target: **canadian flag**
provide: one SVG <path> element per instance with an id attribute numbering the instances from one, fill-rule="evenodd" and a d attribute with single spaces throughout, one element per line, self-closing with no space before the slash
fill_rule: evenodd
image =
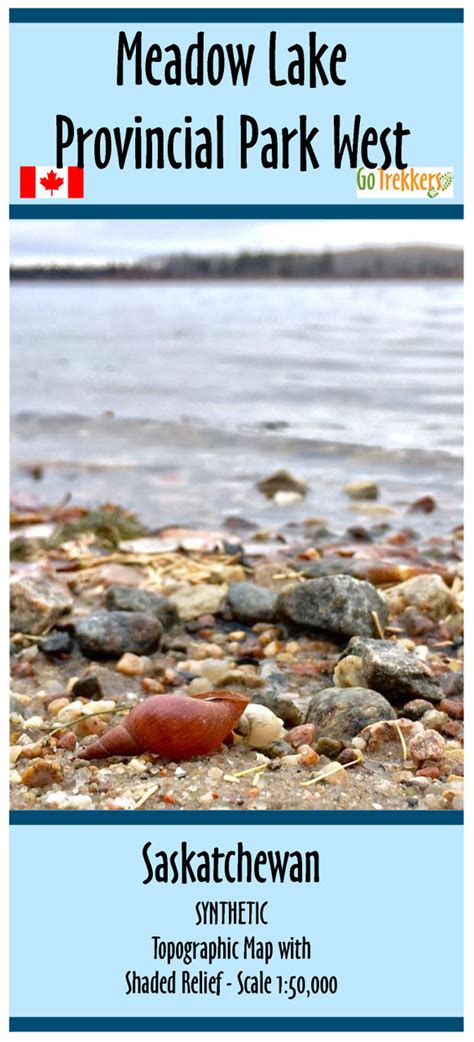
<path id="1" fill-rule="evenodd" d="M 76 167 L 56 168 L 49 166 L 20 166 L 20 198 L 39 199 L 84 198 L 84 169 Z"/>

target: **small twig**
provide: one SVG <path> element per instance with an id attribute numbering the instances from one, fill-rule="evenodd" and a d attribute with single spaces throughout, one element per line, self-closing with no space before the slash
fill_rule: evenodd
<path id="1" fill-rule="evenodd" d="M 403 754 L 403 759 L 405 762 L 408 758 L 408 751 L 405 739 L 398 722 L 399 721 L 395 721 L 395 728 L 399 736 Z"/>
<path id="2" fill-rule="evenodd" d="M 303 788 L 313 785 L 321 780 L 349 767 L 360 763 L 362 758 L 360 755 L 356 759 L 346 764 L 334 763 L 329 764 L 320 771 L 313 778 L 306 782 L 301 783 Z"/>
<path id="3" fill-rule="evenodd" d="M 19 644 L 23 641 L 29 641 L 33 643 L 39 643 L 50 631 L 55 624 L 56 623 L 50 623 L 40 634 L 36 635 L 29 634 L 20 632 L 16 633 L 12 636 L 12 643 Z M 20 652 L 17 654 L 21 654 L 21 650 Z"/>
<path id="4" fill-rule="evenodd" d="M 160 784 L 156 784 L 149 789 L 134 806 L 134 809 L 138 809 L 139 807 L 143 806 L 146 801 L 160 788 Z"/>
<path id="5" fill-rule="evenodd" d="M 267 768 L 268 764 L 264 763 L 241 771 L 233 775 L 225 775 L 224 780 L 233 782 L 238 781 L 242 777 L 260 772 Z"/>
<path id="6" fill-rule="evenodd" d="M 377 611 L 371 611 L 371 615 L 376 633 L 380 639 L 384 639 L 384 631 L 380 623 Z"/>
<path id="7" fill-rule="evenodd" d="M 115 707 L 117 708 L 101 710 L 93 713 L 84 714 L 70 721 L 64 721 L 61 723 L 52 727 L 45 736 L 38 740 L 38 742 L 44 743 L 58 731 L 63 730 L 71 729 L 77 724 L 90 719 L 104 715 L 128 712 L 130 707 Z"/>

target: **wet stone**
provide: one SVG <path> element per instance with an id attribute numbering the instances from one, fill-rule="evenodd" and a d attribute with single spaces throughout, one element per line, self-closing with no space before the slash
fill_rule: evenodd
<path id="1" fill-rule="evenodd" d="M 421 497 L 411 503 L 409 509 L 412 512 L 432 513 L 437 508 L 436 500 L 429 494 Z"/>
<path id="2" fill-rule="evenodd" d="M 424 699 L 413 699 L 405 704 L 403 707 L 403 717 L 414 721 L 421 720 L 426 712 L 432 709 L 432 703 Z"/>
<path id="3" fill-rule="evenodd" d="M 66 631 L 59 631 L 49 634 L 39 642 L 39 649 L 45 654 L 52 657 L 67 655 L 71 652 L 73 644 L 70 634 Z"/>
<path id="4" fill-rule="evenodd" d="M 229 589 L 227 601 L 234 617 L 245 623 L 266 622 L 271 622 L 275 620 L 276 614 L 275 610 L 277 597 L 274 592 L 251 582 L 239 582 L 231 585 Z"/>
<path id="5" fill-rule="evenodd" d="M 319 578 L 328 576 L 339 575 L 346 575 L 350 573 L 352 565 L 349 561 L 336 556 L 329 555 L 313 561 L 306 561 L 299 559 L 291 560 L 291 567 L 293 571 L 301 572 L 307 579 Z"/>
<path id="6" fill-rule="evenodd" d="M 404 627 L 408 635 L 413 637 L 422 636 L 433 630 L 433 621 L 415 607 L 411 606 L 406 608 L 400 618 L 400 621 Z"/>
<path id="7" fill-rule="evenodd" d="M 464 695 L 464 676 L 462 671 L 457 672 L 450 672 L 443 675 L 440 680 L 441 685 L 444 697 L 450 699 L 463 699 Z"/>
<path id="8" fill-rule="evenodd" d="M 63 776 L 62 768 L 58 762 L 39 757 L 32 760 L 30 764 L 21 776 L 21 780 L 24 785 L 33 788 L 43 788 L 61 780 Z"/>
<path id="9" fill-rule="evenodd" d="M 289 731 L 286 736 L 286 741 L 295 749 L 304 744 L 310 745 L 314 741 L 316 729 L 314 724 L 309 723 L 296 726 Z"/>
<path id="10" fill-rule="evenodd" d="M 179 589 L 174 592 L 170 598 L 173 606 L 176 610 L 180 619 L 186 622 L 197 619 L 206 614 L 214 614 L 220 610 L 224 601 L 227 590 L 226 584 L 202 583 L 198 585 L 185 584 Z"/>
<path id="11" fill-rule="evenodd" d="M 447 714 L 436 709 L 430 708 L 423 716 L 421 721 L 426 729 L 432 729 L 441 733 L 444 733 L 444 728 L 450 722 Z"/>
<path id="12" fill-rule="evenodd" d="M 397 716 L 388 701 L 379 693 L 362 687 L 340 688 L 336 687 L 323 690 L 313 697 L 308 708 L 306 721 L 315 723 L 319 733 L 323 736 L 335 739 L 347 743 L 367 726 L 378 721 L 393 719 Z M 316 747 L 319 753 L 319 742 Z"/>
<path id="13" fill-rule="evenodd" d="M 403 704 L 404 700 L 420 698 L 435 702 L 441 699 L 442 693 L 439 683 L 427 665 L 402 645 L 392 641 L 352 638 L 337 664 L 334 673 L 335 686 L 346 687 L 365 686 L 382 693 L 393 705 Z"/>
<path id="14" fill-rule="evenodd" d="M 19 632 L 35 635 L 39 634 L 59 620 L 63 613 L 71 611 L 73 603 L 68 590 L 65 586 L 58 582 L 45 576 L 30 576 L 17 576 L 12 580 L 10 586 L 10 628 L 13 633 Z"/>
<path id="15" fill-rule="evenodd" d="M 319 738 L 315 744 L 315 749 L 320 756 L 324 756 L 331 760 L 337 758 L 340 754 L 343 748 L 343 743 L 338 740 L 324 736 Z"/>
<path id="16" fill-rule="evenodd" d="M 451 611 L 454 605 L 454 600 L 450 590 L 438 574 L 427 574 L 414 577 L 403 582 L 394 587 L 388 595 L 391 614 L 396 615 L 400 614 L 408 607 L 414 607 L 433 621 L 438 621 L 446 617 Z"/>
<path id="17" fill-rule="evenodd" d="M 280 469 L 267 478 L 258 482 L 256 486 L 259 491 L 269 499 L 273 499 L 280 493 L 293 493 L 299 496 L 303 496 L 306 494 L 308 487 L 305 482 L 295 477 L 290 473 L 284 469 Z"/>
<path id="18" fill-rule="evenodd" d="M 76 622 L 76 635 L 83 653 L 90 658 L 96 659 L 105 658 L 120 658 L 125 652 L 132 652 L 138 655 L 149 654 L 157 650 L 163 630 L 160 622 L 154 617 L 141 612 L 109 611 L 111 612 L 98 612 Z"/>
<path id="19" fill-rule="evenodd" d="M 111 698 L 115 699 L 130 690 L 130 682 L 129 678 L 105 666 L 95 665 L 86 670 L 74 683 L 71 693 L 75 699 L 80 698 L 92 699 Z"/>
<path id="20" fill-rule="evenodd" d="M 348 575 L 338 575 L 309 580 L 287 588 L 280 593 L 277 602 L 277 610 L 280 615 L 299 626 L 306 628 L 320 630 L 351 637 L 357 634 L 369 637 L 374 635 L 374 622 L 373 613 L 377 614 L 381 627 L 387 622 L 388 612 L 384 600 L 368 582 L 358 580 Z"/>
<path id="21" fill-rule="evenodd" d="M 368 755 L 373 756 L 378 760 L 393 760 L 400 762 L 403 752 L 402 735 L 405 742 L 411 737 L 423 731 L 422 723 L 408 720 L 403 717 L 396 720 L 382 720 L 368 726 L 354 739 L 353 744 L 367 752 Z"/>
<path id="22" fill-rule="evenodd" d="M 438 761 L 442 759 L 445 746 L 445 741 L 437 731 L 432 729 L 428 729 L 418 733 L 409 740 L 408 747 L 411 758 L 418 763 L 422 763 L 427 760 L 434 761 Z"/>
<path id="23" fill-rule="evenodd" d="M 449 699 L 443 699 L 439 705 L 439 709 L 450 717 L 456 720 L 463 720 L 464 716 L 464 706 L 463 702 L 460 702 Z"/>
<path id="24" fill-rule="evenodd" d="M 293 699 L 277 692 L 259 690 L 252 694 L 252 703 L 262 705 L 270 709 L 277 716 L 289 727 L 294 727 L 304 722 L 304 715 L 302 710 Z"/>
<path id="25" fill-rule="evenodd" d="M 379 491 L 377 486 L 373 481 L 367 480 L 353 480 L 344 487 L 345 493 L 351 498 L 355 500 L 374 500 L 378 498 Z"/>
<path id="26" fill-rule="evenodd" d="M 282 758 L 288 754 L 288 743 L 284 740 L 278 740 L 273 742 L 265 748 L 265 756 L 273 760 Z"/>
<path id="27" fill-rule="evenodd" d="M 156 592 L 124 586 L 112 586 L 107 590 L 106 601 L 106 608 L 111 611 L 140 612 L 153 616 L 158 619 L 165 630 L 174 625 L 177 620 L 177 611 L 166 596 Z"/>
<path id="28" fill-rule="evenodd" d="M 362 761 L 362 756 L 357 750 L 352 747 L 345 747 L 342 751 L 337 758 L 338 762 L 345 766 L 350 765 L 354 765 Z"/>

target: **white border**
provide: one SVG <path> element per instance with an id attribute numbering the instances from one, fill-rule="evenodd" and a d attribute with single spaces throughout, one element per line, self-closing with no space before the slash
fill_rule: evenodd
<path id="1" fill-rule="evenodd" d="M 8 384 L 9 302 L 8 272 L 9 262 L 8 184 L 7 161 L 0 162 L 0 185 L 2 200 L 1 296 L 0 301 L 1 343 L 0 352 L 0 415 L 2 452 L 0 485 L 3 507 L 0 513 L 0 533 L 3 575 L 8 575 L 8 520 L 9 486 L 8 456 L 9 432 L 8 420 L 9 404 Z M 5 926 L 8 914 L 7 864 L 8 794 L 6 768 L 1 789 L 1 818 L 6 842 L 1 846 L 0 869 L 1 901 L 0 907 L 1 939 L 4 955 L 0 977 L 0 1037 L 22 1040 L 45 1038 L 43 1033 L 8 1034 L 8 989 L 7 985 L 8 941 Z M 474 44 L 472 37 L 472 5 L 454 0 L 336 0 L 295 0 L 295 7 L 350 7 L 371 6 L 404 8 L 417 7 L 465 7 L 466 100 L 474 97 L 474 66 L 470 46 Z M 469 176 L 466 180 L 465 222 L 466 272 L 466 394 L 474 385 L 474 366 L 473 305 L 474 291 L 471 248 L 472 230 Z M 137 0 L 136 7 L 221 7 L 260 8 L 291 7 L 291 0 L 216 0 L 163 0 Z M 6 142 L 8 121 L 8 0 L 1 0 L 1 31 L 0 72 L 3 88 L 0 92 L 1 113 L 0 124 Z M 2 585 L 1 640 L 2 660 L 5 664 L 3 692 L 4 720 L 1 730 L 1 764 L 8 765 L 7 703 L 8 619 L 7 585 L 6 581 Z M 418 959 L 432 959 L 434 973 L 443 988 L 443 965 L 451 956 L 441 945 L 438 953 L 411 950 L 410 926 L 407 922 L 407 973 L 415 973 Z M 468 811 L 466 831 L 466 922 L 474 922 L 474 905 L 469 885 L 473 868 L 472 853 L 471 815 Z M 81 7 L 134 7 L 133 0 L 97 0 L 96 4 L 77 0 L 44 0 L 42 6 Z M 473 1026 L 472 947 L 468 937 L 466 949 L 466 1033 Z M 473 169 L 474 151 L 472 145 L 473 121 L 467 112 L 465 124 L 466 171 Z M 432 912 L 441 917 L 449 914 L 450 880 L 440 880 L 439 907 Z M 341 1039 L 359 1039 L 360 1033 L 310 1033 L 303 1035 L 295 1037 L 320 1039 L 324 1042 L 337 1042 Z M 176 1042 L 209 1039 L 204 1033 L 158 1033 L 160 1038 Z M 106 1041 L 117 1037 L 110 1033 L 71 1033 L 70 1037 L 80 1042 Z M 384 1037 L 401 1042 L 432 1039 L 428 1033 L 384 1033 Z M 466 413 L 466 458 L 470 464 L 469 450 L 473 443 L 474 410 L 467 408 Z M 30 957 L 33 964 L 41 953 L 41 937 L 31 937 L 31 950 L 25 953 L 25 967 Z M 468 532 L 472 531 L 472 494 L 466 495 L 466 520 Z M 117 1036 L 143 1042 L 154 1034 L 131 1032 Z M 467 673 L 467 701 L 473 701 L 471 660 L 469 659 Z M 38 0 L 13 0 L 11 7 L 17 8 L 39 6 Z M 228 1033 L 226 1037 L 251 1042 L 252 1036 L 247 1033 Z M 273 1033 L 258 1033 L 257 1040 L 276 1042 Z M 468 750 L 474 747 L 471 723 L 468 719 Z M 459 1034 L 435 1034 L 435 1039 L 458 1039 Z M 279 1033 L 276 1041 L 295 1038 L 291 1032 Z M 25 895 L 25 902 L 35 899 L 33 874 L 31 893 Z M 472 552 L 468 550 L 468 575 L 472 577 Z M 472 806 L 472 785 L 468 782 L 467 805 Z M 380 1034 L 372 1033 L 366 1037 L 375 1042 Z M 468 617 L 471 617 L 468 596 Z"/>

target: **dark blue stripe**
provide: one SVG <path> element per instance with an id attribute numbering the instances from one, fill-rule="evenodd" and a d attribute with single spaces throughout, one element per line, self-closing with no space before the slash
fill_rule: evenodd
<path id="1" fill-rule="evenodd" d="M 251 1018 L 195 1017 L 70 1017 L 14 1017 L 10 1019 L 10 1031 L 188 1031 L 296 1031 L 424 1031 L 463 1032 L 463 1017 L 292 1017 L 279 1018 L 255 1017 Z"/>
<path id="2" fill-rule="evenodd" d="M 52 23 L 61 22 L 72 23 L 152 22 L 193 23 L 197 22 L 220 23 L 366 23 L 463 23 L 463 9 L 428 8 L 424 9 L 370 8 L 355 9 L 351 8 L 328 9 L 323 7 L 307 9 L 254 9 L 230 8 L 174 9 L 120 8 L 102 9 L 27 8 L 10 10 L 10 22 L 15 23 Z"/>
<path id="3" fill-rule="evenodd" d="M 95 219 L 257 219 L 354 219 L 390 219 L 463 220 L 464 208 L 462 204 L 401 204 L 397 203 L 300 205 L 284 204 L 202 205 L 198 204 L 188 205 L 123 204 L 101 205 L 56 203 L 52 205 L 42 204 L 15 204 L 10 206 L 10 219 L 28 220 L 35 219 L 53 220 L 74 219 L 82 220 Z"/>
<path id="4" fill-rule="evenodd" d="M 384 811 L 323 811 L 319 810 L 251 811 L 198 810 L 194 811 L 164 810 L 112 811 L 105 810 L 81 811 L 56 810 L 52 811 L 31 810 L 10 811 L 10 825 L 139 825 L 147 824 L 174 825 L 295 825 L 442 825 L 463 826 L 463 811 L 398 810 Z"/>

